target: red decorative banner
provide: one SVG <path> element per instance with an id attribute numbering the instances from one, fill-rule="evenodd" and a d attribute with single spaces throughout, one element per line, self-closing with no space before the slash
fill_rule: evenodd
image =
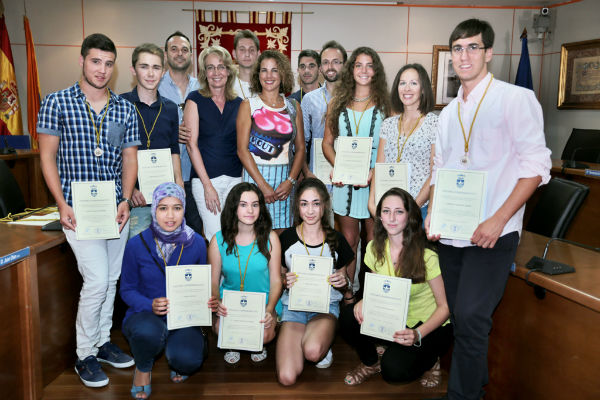
<path id="1" fill-rule="evenodd" d="M 250 23 L 238 23 L 235 11 L 226 11 L 227 21 L 223 22 L 221 18 L 222 11 L 216 10 L 198 10 L 196 13 L 196 46 L 198 53 L 209 46 L 216 45 L 224 47 L 231 53 L 233 49 L 234 36 L 238 31 L 246 29 L 251 30 L 258 37 L 260 44 L 260 51 L 271 50 L 276 50 L 284 54 L 289 58 L 291 57 L 291 12 L 282 12 L 282 23 L 276 23 L 276 12 L 267 12 L 265 23 L 259 23 L 259 11 L 250 12 Z M 208 16 L 211 16 L 210 21 L 206 21 Z"/>

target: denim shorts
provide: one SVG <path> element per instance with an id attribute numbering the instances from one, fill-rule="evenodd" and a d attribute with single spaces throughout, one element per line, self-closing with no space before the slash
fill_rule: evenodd
<path id="1" fill-rule="evenodd" d="M 301 311 L 293 311 L 289 310 L 287 304 L 283 304 L 282 316 L 281 317 L 281 322 L 296 322 L 301 323 L 305 325 L 312 319 L 321 313 Z M 337 319 L 339 315 L 339 304 L 336 300 L 336 302 L 331 302 L 329 306 L 329 314 L 333 315 Z"/>

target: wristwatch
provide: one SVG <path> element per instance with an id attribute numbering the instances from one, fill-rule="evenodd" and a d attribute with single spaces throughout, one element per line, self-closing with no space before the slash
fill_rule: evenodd
<path id="1" fill-rule="evenodd" d="M 133 205 L 130 199 L 124 197 L 120 200 L 119 204 L 125 201 L 126 201 L 130 209 L 134 208 L 133 207 Z"/>
<path id="2" fill-rule="evenodd" d="M 293 186 L 295 185 L 297 181 L 293 178 L 290 176 L 286 179 L 289 181 L 290 181 Z"/>

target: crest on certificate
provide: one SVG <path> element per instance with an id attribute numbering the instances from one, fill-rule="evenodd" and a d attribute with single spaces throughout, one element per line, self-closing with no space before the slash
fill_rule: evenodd
<path id="1" fill-rule="evenodd" d="M 389 293 L 391 289 L 391 281 L 386 279 L 386 280 L 383 281 L 383 284 L 382 289 L 384 293 Z"/>
<path id="2" fill-rule="evenodd" d="M 351 146 L 354 151 L 357 148 L 358 144 L 359 143 L 355 140 L 353 140 Z"/>
<path id="3" fill-rule="evenodd" d="M 310 271 L 312 271 L 316 268 L 316 264 L 314 259 L 310 259 L 312 260 L 309 260 L 309 262 L 308 266 Z"/>
<path id="4" fill-rule="evenodd" d="M 91 185 L 90 188 L 90 193 L 92 197 L 96 197 L 98 194 L 98 189 L 96 185 Z"/>
<path id="5" fill-rule="evenodd" d="M 394 177 L 395 173 L 395 170 L 393 166 L 390 166 L 389 169 L 388 173 L 390 177 Z"/>
<path id="6" fill-rule="evenodd" d="M 247 297 L 245 296 L 241 296 L 240 303 L 240 304 L 242 307 L 246 307 L 247 305 Z"/>
<path id="7" fill-rule="evenodd" d="M 157 162 L 157 158 L 156 153 L 151 153 L 150 159 L 152 163 L 156 163 Z"/>
<path id="8" fill-rule="evenodd" d="M 465 175 L 463 174 L 458 174 L 457 177 L 456 184 L 459 189 L 463 188 L 464 187 L 465 179 Z"/>
<path id="9" fill-rule="evenodd" d="M 184 274 L 186 282 L 187 281 L 191 281 L 192 279 L 192 269 L 186 269 Z"/>

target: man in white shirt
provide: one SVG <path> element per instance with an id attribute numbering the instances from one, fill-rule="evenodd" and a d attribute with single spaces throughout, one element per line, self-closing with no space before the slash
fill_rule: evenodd
<path id="1" fill-rule="evenodd" d="M 454 69 L 461 83 L 458 95 L 441 113 L 436 141 L 429 210 L 425 224 L 430 239 L 439 241 L 440 235 L 430 235 L 429 225 L 434 195 L 436 173 L 441 168 L 487 171 L 487 206 L 485 219 L 477 227 L 469 241 L 441 239 L 438 249 L 439 258 L 454 330 L 454 344 L 448 389 L 448 399 L 479 399 L 484 395 L 483 386 L 488 383 L 487 357 L 489 332 L 492 326 L 492 314 L 502 297 L 519 241 L 525 203 L 539 185 L 549 182 L 550 151 L 545 144 L 542 109 L 533 92 L 495 79 L 486 66 L 492 60 L 494 33 L 489 23 L 474 18 L 462 22 L 453 30 L 449 41 Z"/>
<path id="2" fill-rule="evenodd" d="M 234 49 L 231 54 L 238 64 L 238 76 L 234 82 L 234 90 L 238 96 L 244 99 L 251 97 L 250 85 L 250 81 L 252 74 L 252 70 L 260 53 L 260 46 L 259 41 L 255 34 L 249 30 L 241 30 L 234 36 Z"/>
<path id="3" fill-rule="evenodd" d="M 167 37 L 165 44 L 165 49 L 166 61 L 168 65 L 168 71 L 164 74 L 158 87 L 160 95 L 174 102 L 178 105 L 178 113 L 180 126 L 179 131 L 179 143 L 182 175 L 187 199 L 193 199 L 190 180 L 191 168 L 191 162 L 186 147 L 186 143 L 191 137 L 190 129 L 183 124 L 183 112 L 185 101 L 189 93 L 199 88 L 198 80 L 188 73 L 192 62 L 192 51 L 191 44 L 188 37 L 180 31 L 177 31 Z M 195 201 L 186 201 L 186 208 L 185 213 L 186 223 L 197 232 L 203 232 L 201 219 Z"/>

